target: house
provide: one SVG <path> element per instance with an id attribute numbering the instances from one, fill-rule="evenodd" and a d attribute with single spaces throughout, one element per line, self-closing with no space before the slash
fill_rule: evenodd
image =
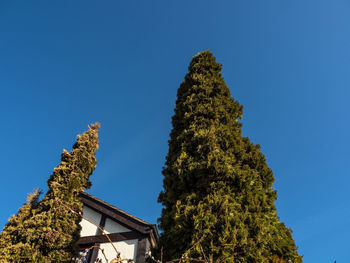
<path id="1" fill-rule="evenodd" d="M 100 226 L 107 233 L 113 244 L 120 253 L 122 258 L 132 259 L 137 263 L 145 263 L 146 254 L 152 249 L 156 247 L 159 235 L 156 226 L 140 219 L 130 214 L 87 193 L 83 192 L 81 196 L 84 205 L 83 208 L 83 218 L 81 222 L 81 237 L 78 242 L 82 256 L 85 250 L 91 248 L 85 258 L 82 262 L 87 263 L 94 263 L 98 257 L 102 262 L 106 263 L 102 248 L 109 262 L 116 257 L 116 253 L 111 243 L 96 225 Z"/>

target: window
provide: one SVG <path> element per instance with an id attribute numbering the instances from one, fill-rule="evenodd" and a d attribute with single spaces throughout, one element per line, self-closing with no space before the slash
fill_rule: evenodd
<path id="1" fill-rule="evenodd" d="M 92 244 L 88 245 L 85 245 L 87 246 L 81 247 L 79 249 L 79 254 L 78 258 L 80 259 L 84 259 L 80 262 L 83 263 L 89 263 L 90 261 L 93 249 L 91 247 L 94 245 Z"/>

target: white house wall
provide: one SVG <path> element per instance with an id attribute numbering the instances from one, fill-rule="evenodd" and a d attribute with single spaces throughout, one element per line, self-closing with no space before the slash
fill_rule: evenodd
<path id="1" fill-rule="evenodd" d="M 114 233 L 118 233 L 127 232 L 131 230 L 127 228 L 110 219 L 111 218 L 107 218 L 106 220 L 104 229 L 107 234 Z"/>
<path id="2" fill-rule="evenodd" d="M 146 253 L 144 254 L 148 254 L 151 250 L 151 244 L 147 238 L 146 243 L 146 250 L 145 248 Z"/>
<path id="3" fill-rule="evenodd" d="M 136 263 L 136 259 L 138 242 L 137 238 L 132 240 L 128 240 L 117 242 L 113 242 L 113 243 L 116 248 L 121 254 L 122 259 L 131 259 L 135 261 Z M 99 248 L 103 249 L 106 256 L 109 262 L 116 257 L 116 253 L 113 247 L 110 243 L 101 243 Z M 98 253 L 98 258 L 102 260 L 102 263 L 107 263 L 100 249 Z M 125 262 L 127 261 L 122 261 Z"/>
<path id="4" fill-rule="evenodd" d="M 88 221 L 84 219 L 81 220 L 80 224 L 82 228 L 81 233 L 80 232 L 81 237 L 88 236 L 96 235 L 97 231 L 97 226 L 94 225 Z M 94 210 L 86 206 L 84 206 L 83 209 L 83 216 L 87 218 L 93 222 L 97 225 L 99 226 L 102 215 Z"/>

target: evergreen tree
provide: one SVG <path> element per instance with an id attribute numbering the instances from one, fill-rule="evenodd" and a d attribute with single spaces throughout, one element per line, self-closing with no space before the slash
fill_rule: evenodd
<path id="1" fill-rule="evenodd" d="M 252 144 L 249 139 L 242 136 L 241 129 L 242 106 L 232 98 L 221 74 L 221 65 L 217 63 L 214 56 L 207 50 L 196 55 L 190 63 L 189 71 L 178 90 L 175 113 L 172 119 L 173 128 L 170 134 L 169 150 L 163 170 L 164 179 L 163 184 L 164 190 L 160 193 L 158 201 L 164 206 L 159 223 L 163 231 L 160 242 L 160 247 L 164 247 L 165 259 L 178 259 L 186 250 L 190 249 L 187 256 L 193 258 L 200 257 L 209 259 L 213 262 L 276 262 L 302 262 L 291 235 L 291 230 L 279 221 L 274 204 L 276 193 L 272 187 L 274 179 L 272 171 L 267 165 L 264 155 L 259 150 L 260 146 Z"/>
<path id="2" fill-rule="evenodd" d="M 26 230 L 23 223 L 27 219 L 32 215 L 32 211 L 36 208 L 38 204 L 38 200 L 41 193 L 37 188 L 31 193 L 27 196 L 27 202 L 21 207 L 16 215 L 13 215 L 9 218 L 9 222 L 5 226 L 4 230 L 0 233 L 0 262 L 20 262 L 24 259 L 29 258 L 31 254 L 25 253 L 30 251 L 31 247 L 26 241 L 25 237 L 21 236 Z"/>
<path id="3" fill-rule="evenodd" d="M 81 228 L 79 224 L 81 217 L 66 208 L 69 208 L 75 211 L 81 211 L 83 205 L 78 193 L 86 189 L 90 188 L 91 184 L 89 178 L 96 166 L 96 160 L 95 153 L 98 147 L 98 134 L 99 124 L 91 126 L 88 131 L 77 137 L 77 142 L 73 145 L 73 149 L 70 153 L 65 150 L 62 155 L 60 165 L 56 168 L 48 181 L 48 185 L 49 189 L 45 196 L 38 204 L 30 201 L 20 210 L 17 216 L 21 226 L 17 227 L 16 231 L 11 231 L 11 237 L 5 237 L 13 240 L 13 247 L 9 250 L 5 244 L 4 249 L 0 249 L 0 257 L 8 259 L 8 262 L 72 262 L 72 258 L 76 256 L 78 250 L 76 244 L 80 236 L 80 232 Z M 11 219 L 0 237 L 0 244 L 4 244 L 3 239 L 11 224 Z M 21 260 L 15 259 L 17 254 L 21 254 Z M 22 213 L 25 218 L 22 220 Z"/>

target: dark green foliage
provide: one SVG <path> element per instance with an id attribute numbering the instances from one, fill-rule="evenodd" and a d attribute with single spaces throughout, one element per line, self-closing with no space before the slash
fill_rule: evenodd
<path id="1" fill-rule="evenodd" d="M 80 227 L 79 223 L 82 218 L 78 215 L 73 213 L 68 209 L 60 204 L 62 204 L 76 211 L 82 211 L 82 203 L 78 194 L 84 190 L 90 188 L 91 184 L 89 178 L 96 166 L 96 162 L 95 153 L 98 147 L 98 132 L 99 124 L 91 126 L 87 132 L 78 136 L 77 141 L 74 145 L 71 152 L 64 151 L 61 157 L 61 164 L 56 168 L 48 181 L 49 190 L 43 199 L 37 204 L 37 191 L 34 195 L 19 211 L 17 215 L 12 217 L 4 229 L 0 236 L 0 255 L 2 262 L 72 262 L 72 258 L 76 256 L 77 250 L 76 243 L 80 236 Z"/>
<path id="2" fill-rule="evenodd" d="M 216 62 L 214 56 L 207 50 L 195 56 L 189 66 L 189 72 L 178 90 L 175 114 L 172 119 L 173 129 L 170 135 L 169 150 L 163 171 L 164 179 L 164 190 L 158 198 L 164 207 L 159 222 L 162 230 L 161 241 L 167 259 L 179 258 L 182 253 L 194 245 L 188 256 L 195 257 L 209 258 L 214 262 L 288 262 L 302 262 L 290 232 L 283 223 L 279 222 L 274 204 L 276 193 L 272 187 L 274 179 L 272 171 L 267 165 L 264 155 L 259 150 L 260 146 L 253 144 L 241 134 L 241 123 L 237 120 L 242 117 L 242 106 L 232 98 L 221 74 L 221 65 Z"/>

